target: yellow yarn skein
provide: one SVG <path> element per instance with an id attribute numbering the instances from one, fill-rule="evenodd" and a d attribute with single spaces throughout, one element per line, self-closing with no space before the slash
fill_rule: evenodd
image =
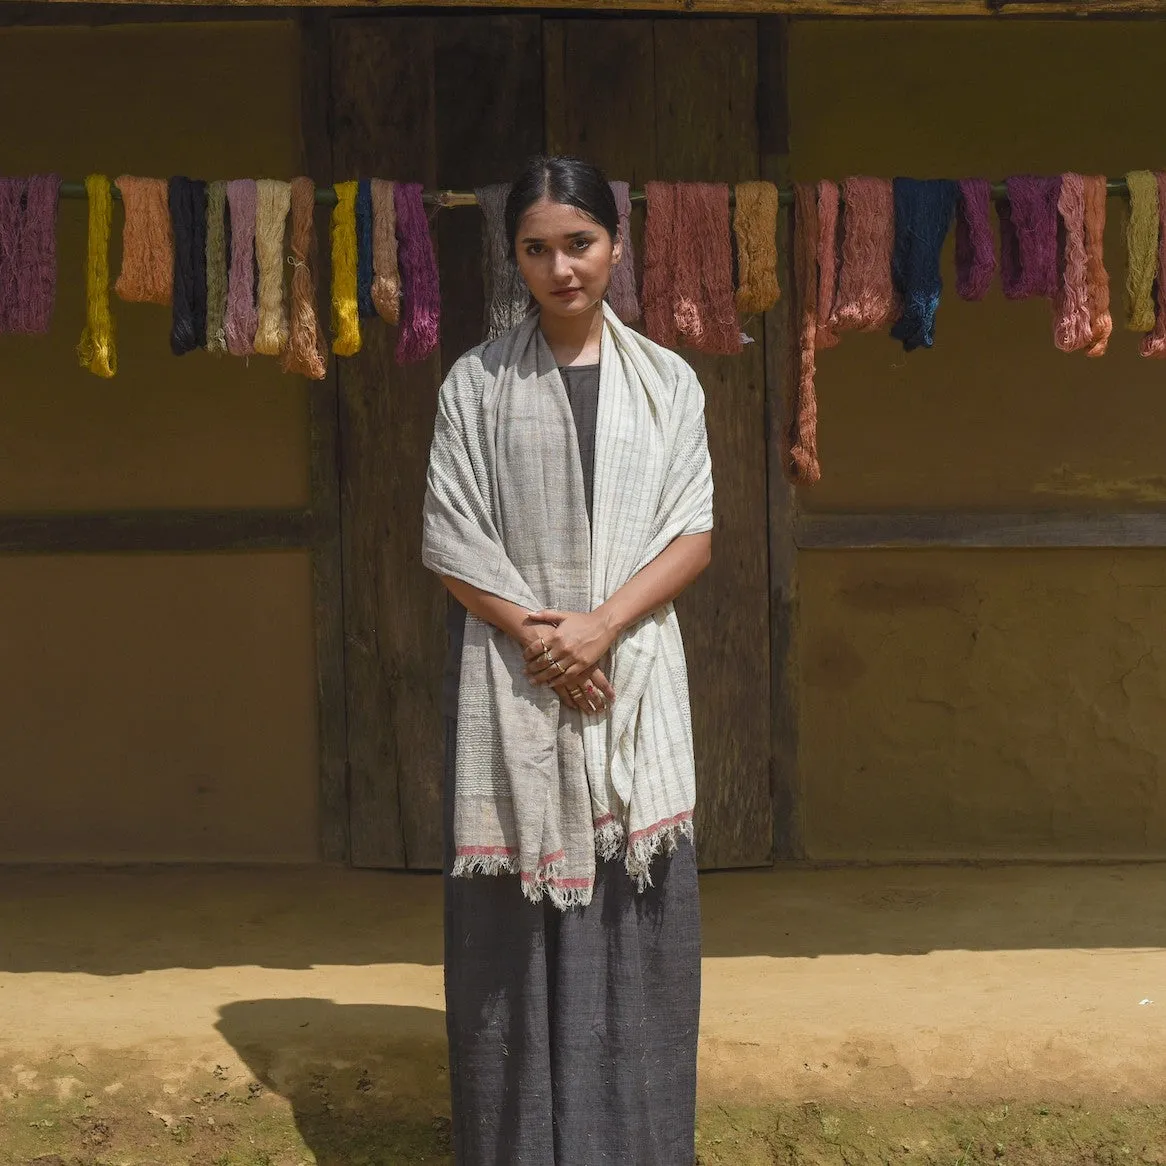
<path id="1" fill-rule="evenodd" d="M 1154 328 L 1155 312 L 1153 285 L 1157 269 L 1159 221 L 1158 189 L 1155 175 L 1146 169 L 1127 173 L 1130 204 L 1126 235 L 1128 256 L 1127 291 L 1127 329 L 1139 332 L 1149 332 Z"/>
<path id="2" fill-rule="evenodd" d="M 86 272 L 87 319 L 77 350 L 81 366 L 101 377 L 110 378 L 116 374 L 117 360 L 113 323 L 109 303 L 109 250 L 112 216 L 112 197 L 110 180 L 106 175 L 92 174 L 85 179 L 88 202 L 88 242 Z"/>
<path id="3" fill-rule="evenodd" d="M 331 302 L 331 317 L 333 336 L 332 352 L 340 356 L 353 356 L 361 350 L 362 342 L 357 296 L 357 243 L 355 206 L 358 185 L 356 181 L 335 183 L 337 203 L 332 215 L 331 227 L 332 277 Z"/>

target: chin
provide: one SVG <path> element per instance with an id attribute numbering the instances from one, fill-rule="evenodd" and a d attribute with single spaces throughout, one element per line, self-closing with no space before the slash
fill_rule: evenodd
<path id="1" fill-rule="evenodd" d="M 595 310 L 601 306 L 601 301 L 588 298 L 584 298 L 580 303 L 570 302 L 565 303 L 548 296 L 548 301 L 539 301 L 540 309 L 548 314 L 560 317 L 569 318 L 585 315 Z"/>

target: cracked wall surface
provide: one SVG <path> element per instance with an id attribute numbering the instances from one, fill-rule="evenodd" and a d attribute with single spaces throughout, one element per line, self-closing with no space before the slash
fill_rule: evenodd
<path id="1" fill-rule="evenodd" d="M 819 859 L 1095 856 L 1152 856 L 1166 853 L 1166 551 L 1085 551 L 815 552 L 801 555 L 802 764 L 808 853 Z"/>
<path id="2" fill-rule="evenodd" d="M 1166 855 L 1163 759 L 1166 755 L 1166 551 L 1003 551 L 803 552 L 800 556 L 800 753 L 807 852 L 822 859 Z M 982 304 L 957 299 L 949 237 L 934 349 L 906 354 L 885 335 L 844 335 L 838 348 L 819 354 L 817 380 L 822 481 L 800 495 L 806 511 L 1060 510 L 1082 512 L 1160 507 L 1166 494 L 1166 366 L 1137 355 L 1138 336 L 1124 330 L 1124 203 L 1110 199 L 1106 249 L 1116 324 L 1108 355 L 1096 361 L 1054 349 L 1049 301 L 1006 302 L 997 283 Z M 858 174 L 1003 178 L 1016 173 L 1122 173 L 1159 164 L 1161 135 L 1154 103 L 1122 100 L 1120 116 L 1097 95 L 1131 93 L 1130 78 L 1153 76 L 1166 48 L 1166 24 L 1138 22 L 915 22 L 795 21 L 790 48 L 792 164 L 799 181 Z"/>

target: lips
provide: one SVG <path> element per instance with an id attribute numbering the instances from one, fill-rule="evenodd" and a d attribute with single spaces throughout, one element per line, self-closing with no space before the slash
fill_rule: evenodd
<path id="1" fill-rule="evenodd" d="M 575 288 L 570 288 L 552 291 L 552 294 L 557 297 L 564 298 L 568 298 L 580 293 L 584 290 L 580 287 Z"/>

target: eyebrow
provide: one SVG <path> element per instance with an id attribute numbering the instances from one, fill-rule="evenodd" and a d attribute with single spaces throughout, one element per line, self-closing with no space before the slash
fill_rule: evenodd
<path id="1" fill-rule="evenodd" d="M 595 232 L 590 229 L 585 229 L 567 234 L 565 237 L 569 239 L 583 238 L 594 236 Z M 541 237 L 526 237 L 521 241 L 524 243 L 541 243 L 546 241 Z"/>

